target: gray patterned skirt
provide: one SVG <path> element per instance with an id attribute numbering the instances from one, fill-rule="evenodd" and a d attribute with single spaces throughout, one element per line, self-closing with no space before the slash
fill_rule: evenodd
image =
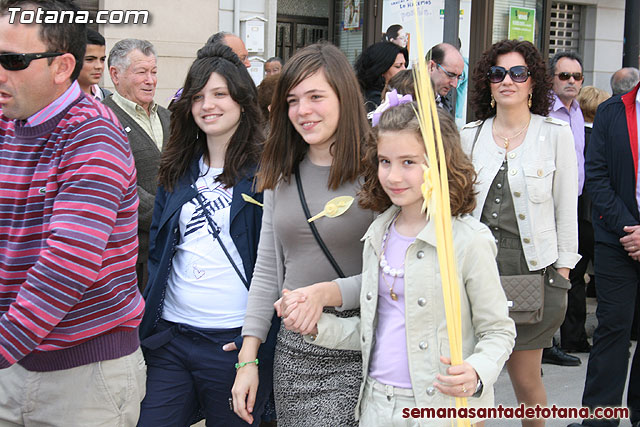
<path id="1" fill-rule="evenodd" d="M 354 413 L 362 380 L 362 362 L 361 351 L 332 350 L 306 343 L 300 334 L 287 331 L 282 323 L 277 338 L 274 362 L 274 393 L 279 427 L 358 426 Z M 357 310 L 340 312 L 330 311 L 340 317 L 351 317 L 359 314 Z"/>

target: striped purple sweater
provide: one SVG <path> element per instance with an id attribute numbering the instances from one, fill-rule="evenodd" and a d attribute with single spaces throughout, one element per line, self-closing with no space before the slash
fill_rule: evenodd
<path id="1" fill-rule="evenodd" d="M 131 354 L 139 345 L 137 329 L 143 314 L 144 302 L 137 288 L 135 265 L 137 254 L 137 209 L 136 176 L 133 157 L 125 135 L 112 112 L 100 103 L 82 95 L 61 113 L 40 125 L 24 128 L 0 113 L 0 369 L 17 362 L 29 370 L 40 371 L 60 370 Z"/>

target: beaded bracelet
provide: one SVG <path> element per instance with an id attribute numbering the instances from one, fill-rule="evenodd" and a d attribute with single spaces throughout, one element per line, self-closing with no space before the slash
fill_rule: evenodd
<path id="1" fill-rule="evenodd" d="M 256 366 L 258 366 L 259 362 L 260 361 L 256 358 L 255 360 L 246 362 L 236 363 L 235 366 L 236 370 L 245 366 L 249 364 L 255 363 Z"/>

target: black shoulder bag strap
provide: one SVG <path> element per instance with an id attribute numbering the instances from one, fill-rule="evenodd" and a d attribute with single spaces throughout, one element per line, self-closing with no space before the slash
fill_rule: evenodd
<path id="1" fill-rule="evenodd" d="M 249 284 L 247 280 L 243 275 L 231 256 L 220 238 L 220 234 L 217 230 L 215 224 L 212 219 L 201 194 L 197 191 L 196 197 L 202 208 L 205 216 L 214 235 L 214 239 L 218 241 L 223 251 L 226 256 L 239 277 L 247 289 L 249 289 Z"/>
<path id="2" fill-rule="evenodd" d="M 314 223 L 306 221 L 308 224 L 317 242 L 328 260 L 340 278 L 344 278 L 346 277 L 335 259 L 332 255 L 322 239 Z M 294 172 L 297 188 L 300 200 L 307 221 L 311 217 L 306 200 L 303 189 L 301 180 L 299 176 L 299 168 L 297 165 Z"/>

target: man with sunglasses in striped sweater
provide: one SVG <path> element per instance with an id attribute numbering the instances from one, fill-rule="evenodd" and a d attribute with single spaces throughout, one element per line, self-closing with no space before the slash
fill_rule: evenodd
<path id="1" fill-rule="evenodd" d="M 129 144 L 114 115 L 107 107 L 83 93 L 76 79 L 82 66 L 86 40 L 85 25 L 69 23 L 20 23 L 33 21 L 34 12 L 44 11 L 49 16 L 78 11 L 69 0 L 0 0 L 0 203 L 0 425 L 134 426 L 138 420 L 140 402 L 144 396 L 146 369 L 139 347 L 138 328 L 145 305 L 137 288 L 135 267 L 137 252 L 137 215 L 136 172 Z"/>

